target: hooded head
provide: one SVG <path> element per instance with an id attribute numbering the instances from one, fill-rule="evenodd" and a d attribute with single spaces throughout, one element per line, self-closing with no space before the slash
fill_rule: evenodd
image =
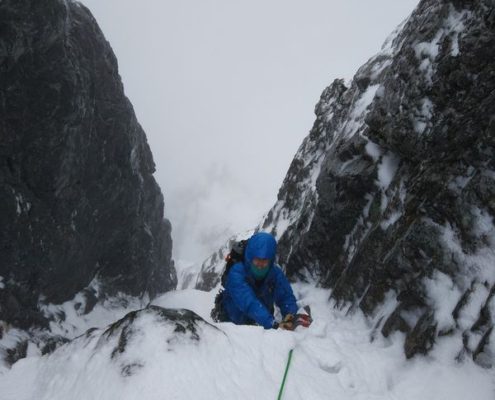
<path id="1" fill-rule="evenodd" d="M 268 273 L 275 259 L 277 244 L 275 239 L 271 234 L 263 232 L 258 232 L 251 237 L 248 242 L 245 253 L 245 262 L 248 266 L 256 279 L 263 279 Z M 254 259 L 268 260 L 267 266 L 264 268 L 260 268 L 253 264 Z"/>

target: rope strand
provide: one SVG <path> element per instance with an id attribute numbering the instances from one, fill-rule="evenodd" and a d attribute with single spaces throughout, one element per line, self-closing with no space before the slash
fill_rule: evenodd
<path id="1" fill-rule="evenodd" d="M 281 400 L 283 391 L 285 384 L 288 372 L 288 371 L 291 361 L 293 350 L 292 348 L 289 352 L 289 355 L 283 378 L 279 392 L 277 400 Z"/>

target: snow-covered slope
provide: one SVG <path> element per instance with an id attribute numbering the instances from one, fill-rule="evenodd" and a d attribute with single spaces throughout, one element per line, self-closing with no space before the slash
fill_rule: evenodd
<path id="1" fill-rule="evenodd" d="M 398 342 L 378 337 L 370 344 L 371 327 L 361 315 L 348 316 L 342 311 L 329 312 L 328 291 L 300 284 L 294 287 L 301 305 L 311 304 L 315 322 L 309 329 L 300 328 L 295 332 L 278 331 L 249 326 L 237 326 L 228 323 L 212 324 L 208 317 L 214 293 L 190 290 L 169 293 L 157 299 L 152 307 L 130 313 L 117 322 L 106 327 L 89 331 L 47 356 L 31 356 L 17 362 L 11 370 L 0 375 L 0 391 L 2 400 L 59 400 L 212 399 L 276 399 L 278 394 L 290 348 L 294 351 L 282 399 L 302 400 L 336 398 L 341 400 L 364 399 L 439 400 L 492 399 L 495 388 L 492 374 L 470 362 L 456 364 L 452 359 L 452 348 L 446 341 L 426 359 L 406 360 Z M 194 311 L 184 311 L 181 307 L 187 307 Z"/>

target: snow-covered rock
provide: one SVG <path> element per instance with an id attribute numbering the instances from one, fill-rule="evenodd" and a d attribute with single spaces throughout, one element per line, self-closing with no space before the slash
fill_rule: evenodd
<path id="1" fill-rule="evenodd" d="M 360 314 L 348 316 L 344 310 L 330 310 L 329 291 L 298 283 L 294 287 L 301 304 L 312 304 L 314 323 L 307 329 L 301 327 L 292 332 L 265 329 L 254 326 L 238 326 L 229 323 L 211 324 L 208 317 L 209 309 L 204 303 L 213 299 L 212 293 L 194 290 L 170 292 L 155 300 L 164 307 L 153 306 L 130 313 L 106 327 L 90 330 L 46 356 L 32 355 L 15 363 L 10 370 L 0 371 L 0 391 L 2 400 L 88 400 L 231 399 L 276 399 L 281 385 L 289 352 L 293 351 L 282 399 L 287 400 L 325 399 L 333 397 L 343 400 L 370 399 L 435 400 L 439 399 L 462 400 L 469 398 L 488 400 L 493 398 L 493 374 L 475 365 L 470 359 L 460 365 L 451 357 L 456 345 L 446 341 L 432 351 L 428 359 L 406 360 L 399 342 L 378 336 L 371 344 L 368 337 L 375 331 Z M 182 310 L 181 305 L 192 306 L 195 312 Z"/>
<path id="2" fill-rule="evenodd" d="M 488 366 L 494 363 L 492 329 L 495 316 L 491 307 L 495 284 L 494 172 L 495 128 L 491 116 L 495 115 L 495 41 L 493 1 L 462 2 L 432 1 L 423 1 L 403 25 L 388 39 L 381 52 L 360 69 L 348 87 L 338 80 L 325 91 L 316 109 L 317 119 L 312 131 L 301 147 L 280 191 L 278 202 L 263 225 L 264 229 L 273 230 L 280 237 L 281 257 L 291 277 L 313 276 L 320 284 L 333 288 L 332 296 L 341 305 L 351 303 L 375 319 L 377 329 L 387 336 L 398 330 L 406 333 L 404 348 L 407 356 L 428 352 L 441 337 L 453 335 L 458 337 L 459 357 L 466 353 Z M 461 324 L 458 317 L 469 310 L 472 321 Z M 386 313 L 381 313 L 388 300 L 395 306 Z"/>
<path id="3" fill-rule="evenodd" d="M 274 232 L 279 240 L 279 260 L 291 278 L 311 281 L 331 289 L 336 306 L 362 310 L 373 322 L 377 331 L 388 337 L 399 331 L 405 333 L 404 348 L 407 357 L 428 353 L 436 343 L 449 337 L 456 337 L 459 359 L 469 354 L 486 367 L 495 363 L 494 303 L 495 285 L 495 58 L 495 16 L 493 0 L 461 1 L 423 0 L 412 14 L 386 41 L 381 52 L 360 68 L 349 84 L 337 79 L 324 91 L 315 109 L 316 121 L 292 162 L 278 196 L 278 200 L 258 229 Z"/>

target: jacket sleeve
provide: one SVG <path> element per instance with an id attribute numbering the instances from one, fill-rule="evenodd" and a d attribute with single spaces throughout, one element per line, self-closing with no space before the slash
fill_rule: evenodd
<path id="1" fill-rule="evenodd" d="M 227 286 L 231 297 L 236 306 L 244 313 L 257 323 L 267 329 L 272 328 L 274 321 L 273 317 L 262 303 L 259 301 L 250 285 L 247 283 L 242 264 L 237 264 L 232 267 L 228 275 Z"/>
<path id="2" fill-rule="evenodd" d="M 282 270 L 278 267 L 275 267 L 277 276 L 275 282 L 276 282 L 274 295 L 276 305 L 280 308 L 281 312 L 284 317 L 288 314 L 296 314 L 298 310 L 297 302 L 289 282 Z"/>

